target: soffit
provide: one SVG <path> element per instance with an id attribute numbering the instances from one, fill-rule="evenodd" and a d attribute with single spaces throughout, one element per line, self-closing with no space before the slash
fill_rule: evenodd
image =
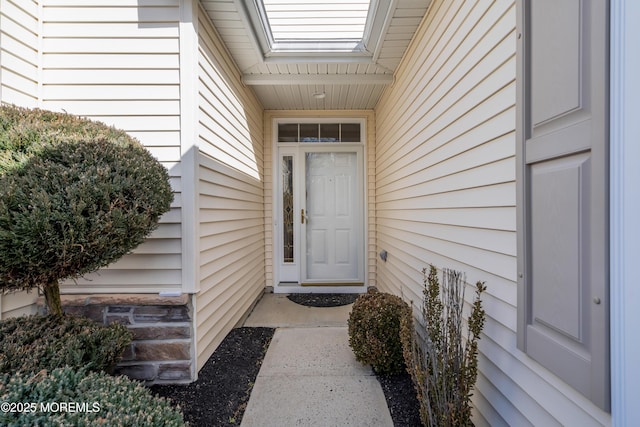
<path id="1" fill-rule="evenodd" d="M 255 19 L 251 11 L 253 0 L 201 0 L 201 4 L 221 37 L 242 74 L 244 83 L 252 87 L 265 109 L 305 110 L 310 109 L 373 109 L 386 86 L 393 81 L 393 75 L 404 53 L 427 10 L 430 0 L 379 0 L 372 3 L 385 5 L 384 10 L 379 11 L 374 31 L 367 40 L 367 45 L 350 52 L 335 50 L 322 53 L 303 51 L 269 51 L 261 37 L 256 36 Z M 325 0 L 324 5 L 333 5 L 340 9 L 339 2 Z M 324 93 L 324 98 L 314 98 L 313 93 Z"/>

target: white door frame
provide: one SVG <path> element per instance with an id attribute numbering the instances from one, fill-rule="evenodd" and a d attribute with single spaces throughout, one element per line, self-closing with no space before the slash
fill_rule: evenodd
<path id="1" fill-rule="evenodd" d="M 640 108 L 640 55 L 636 43 L 640 36 L 640 27 L 636 24 L 640 18 L 640 3 L 635 0 L 613 0 L 611 4 L 610 69 L 610 254 L 610 261 L 611 386 L 612 425 L 616 427 L 636 424 L 640 418 L 640 407 L 637 403 L 640 392 L 640 344 L 637 339 L 637 328 L 640 323 L 640 295 L 637 284 L 637 279 L 640 272 L 637 261 L 640 250 L 640 227 L 638 220 L 640 213 L 640 202 L 638 184 L 640 177 L 637 161 L 640 156 L 638 141 L 640 137 L 640 125 L 636 116 Z"/>
<path id="2" fill-rule="evenodd" d="M 272 159 L 273 183 L 272 187 L 273 215 L 273 272 L 275 293 L 361 293 L 366 291 L 367 272 L 366 239 L 367 233 L 366 184 L 366 119 L 362 118 L 273 118 L 272 123 Z M 300 217 L 302 205 L 300 200 L 305 190 L 305 152 L 346 152 L 355 152 L 357 155 L 359 182 L 358 198 L 361 202 L 360 206 L 362 225 L 357 231 L 360 236 L 359 265 L 359 277 L 353 283 L 342 281 L 335 285 L 309 286 L 308 280 L 305 287 L 299 283 L 304 282 L 304 253 L 301 249 L 304 242 Z M 278 143 L 278 123 L 355 123 L 361 123 L 361 143 Z M 293 156 L 294 164 L 293 170 L 294 178 L 294 245 L 296 246 L 294 262 L 285 266 L 283 259 L 283 231 L 281 222 L 282 212 L 281 195 L 282 191 L 281 163 L 283 156 Z M 293 280 L 292 269 L 297 269 L 298 276 Z"/>

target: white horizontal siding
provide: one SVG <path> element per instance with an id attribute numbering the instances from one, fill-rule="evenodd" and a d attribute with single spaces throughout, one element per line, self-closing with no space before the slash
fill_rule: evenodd
<path id="1" fill-rule="evenodd" d="M 201 368 L 227 333 L 239 320 L 264 288 L 264 239 L 263 194 L 262 183 L 258 180 L 254 180 L 205 155 L 200 155 L 200 193 L 199 197 L 200 245 L 200 291 L 197 295 L 198 367 Z"/>
<path id="2" fill-rule="evenodd" d="M 485 280 L 489 289 L 483 298 L 487 319 L 480 345 L 479 374 L 474 400 L 476 425 L 597 425 L 610 423 L 610 417 L 516 349 L 517 294 L 516 289 L 515 131 L 515 7 L 512 0 L 494 2 L 434 1 L 400 65 L 393 85 L 386 91 L 376 109 L 377 124 L 376 167 L 377 249 L 389 251 L 388 261 L 378 263 L 377 282 L 382 289 L 399 294 L 418 308 L 422 300 L 422 269 L 432 263 L 439 268 L 448 267 L 466 272 L 468 283 Z"/>
<path id="3" fill-rule="evenodd" d="M 0 294 L 0 320 L 11 317 L 15 317 L 25 315 L 37 314 L 37 308 L 36 304 L 38 297 L 38 290 L 32 290 L 28 292 L 24 291 L 7 294 Z"/>
<path id="4" fill-rule="evenodd" d="M 172 187 L 175 193 L 171 211 L 162 217 L 160 227 L 139 247 L 119 261 L 74 283 L 70 282 L 62 289 L 68 293 L 97 292 L 156 292 L 181 290 L 181 193 L 179 26 L 180 9 L 178 0 L 149 0 L 142 3 L 136 0 L 51 0 L 44 3 L 42 9 L 42 107 L 56 111 L 63 111 L 88 117 L 122 129 L 141 141 L 149 150 L 170 171 Z"/>
<path id="5" fill-rule="evenodd" d="M 261 107 L 254 95 L 243 88 L 239 81 L 239 73 L 211 25 L 205 13 L 200 18 L 199 65 L 199 122 L 200 148 L 202 152 L 254 178 L 260 177 L 262 143 L 255 138 L 255 130 L 261 127 Z"/>
<path id="6" fill-rule="evenodd" d="M 0 0 L 0 102 L 28 107 L 38 107 L 38 89 L 39 69 L 38 65 L 39 51 L 39 24 L 38 15 L 39 5 L 37 1 Z"/>
<path id="7" fill-rule="evenodd" d="M 241 84 L 238 70 L 220 40 L 203 9 L 199 9 L 198 33 L 198 136 L 199 140 L 198 165 L 199 274 L 200 284 L 196 298 L 197 367 L 201 368 L 231 328 L 235 326 L 263 290 L 265 282 L 264 255 L 264 230 L 262 108 L 252 92 Z"/>
<path id="8" fill-rule="evenodd" d="M 0 102 L 28 107 L 38 107 L 39 81 L 39 35 L 38 30 L 39 26 L 38 13 L 40 7 L 37 1 L 0 0 Z M 23 315 L 34 314 L 36 311 L 37 289 L 30 292 L 22 292 L 0 295 L 0 319 Z"/>

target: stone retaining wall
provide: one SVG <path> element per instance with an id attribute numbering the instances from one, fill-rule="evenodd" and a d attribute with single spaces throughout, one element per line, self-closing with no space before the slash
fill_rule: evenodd
<path id="1" fill-rule="evenodd" d="M 62 295 L 63 310 L 67 313 L 88 317 L 106 325 L 116 321 L 127 326 L 134 336 L 133 342 L 123 355 L 123 359 L 116 368 L 116 374 L 121 374 L 153 384 L 170 383 L 187 383 L 195 379 L 195 366 L 192 362 L 193 344 L 193 335 L 192 324 L 193 308 L 190 295 L 172 297 L 144 294 L 94 294 L 90 295 Z"/>

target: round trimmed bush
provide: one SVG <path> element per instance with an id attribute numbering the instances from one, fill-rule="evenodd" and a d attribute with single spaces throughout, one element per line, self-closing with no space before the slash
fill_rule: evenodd
<path id="1" fill-rule="evenodd" d="M 117 323 L 105 327 L 89 319 L 67 315 L 62 316 L 52 315 L 45 316 L 33 315 L 0 320 L 0 373 L 12 373 L 20 371 L 25 374 L 35 373 L 45 369 L 50 370 L 66 366 L 81 368 L 91 371 L 111 371 L 120 359 L 123 352 L 132 340 L 132 334 L 125 326 Z"/>
<path id="2" fill-rule="evenodd" d="M 160 216 L 169 210 L 173 196 L 167 170 L 137 141 L 124 132 L 97 122 L 66 114 L 7 106 L 0 106 L 0 285 L 4 291 L 28 289 L 39 287 L 44 291 L 48 306 L 55 313 L 60 313 L 59 307 L 52 307 L 52 301 L 59 303 L 58 282 L 63 279 L 79 277 L 115 261 L 139 245 L 157 225 Z"/>
<path id="3" fill-rule="evenodd" d="M 374 291 L 359 296 L 354 304 L 348 320 L 349 343 L 358 361 L 366 364 L 370 364 L 377 373 L 389 374 L 401 372 L 405 368 L 400 332 L 401 319 L 405 316 L 411 316 L 411 310 L 407 303 L 397 296 L 391 294 Z"/>
<path id="4" fill-rule="evenodd" d="M 12 411 L 0 411 L 0 426 L 104 426 L 169 427 L 185 425 L 182 413 L 179 408 L 172 406 L 167 399 L 151 395 L 150 391 L 141 384 L 122 376 L 114 377 L 102 372 L 87 372 L 68 367 L 48 371 L 44 370 L 32 375 L 16 374 L 12 376 L 5 374 L 0 375 L 0 401 L 12 403 L 30 403 L 28 410 Z"/>

